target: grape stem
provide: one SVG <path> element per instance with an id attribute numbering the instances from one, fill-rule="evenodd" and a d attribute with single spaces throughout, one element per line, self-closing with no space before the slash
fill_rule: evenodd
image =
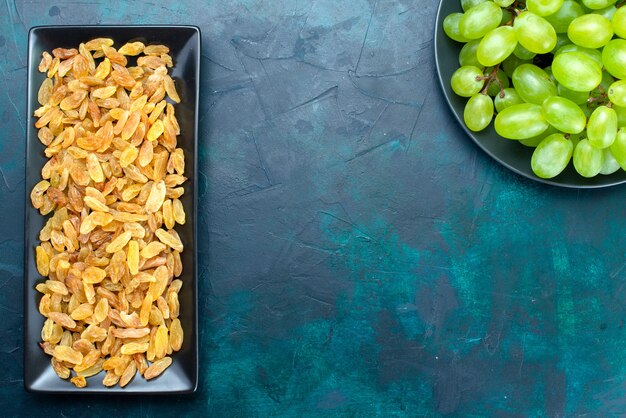
<path id="1" fill-rule="evenodd" d="M 485 85 L 481 93 L 484 95 L 486 95 L 489 88 L 494 81 L 500 88 L 500 92 L 499 94 L 501 98 L 505 98 L 504 87 L 501 80 L 497 76 L 501 64 L 497 64 L 499 65 L 494 66 L 492 70 L 488 75 L 484 76 L 477 76 L 476 79 L 478 81 L 486 80 Z"/>
<path id="2" fill-rule="evenodd" d="M 608 94 L 604 88 L 600 85 L 596 88 L 600 93 L 596 96 L 592 96 L 587 99 L 587 103 L 589 107 L 596 107 L 603 106 L 612 107 L 612 102 L 608 99 Z"/>
<path id="3" fill-rule="evenodd" d="M 516 0 L 513 4 L 505 8 L 507 10 L 511 12 L 515 16 L 519 16 L 523 10 L 524 11 L 526 9 L 526 5 L 525 2 L 517 1 Z M 625 1 L 626 1 L 626 0 L 622 0 Z"/>
<path id="4" fill-rule="evenodd" d="M 625 5 L 626 5 L 626 0 L 620 0 L 622 1 L 618 1 L 615 5 L 616 8 L 619 8 Z"/>

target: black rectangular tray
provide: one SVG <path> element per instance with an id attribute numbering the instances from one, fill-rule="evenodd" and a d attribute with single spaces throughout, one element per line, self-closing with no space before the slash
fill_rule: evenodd
<path id="1" fill-rule="evenodd" d="M 201 38 L 199 28 L 192 26 L 49 26 L 32 28 L 29 33 L 27 118 L 25 240 L 24 369 L 24 384 L 26 389 L 33 392 L 62 393 L 92 393 L 126 394 L 189 393 L 196 391 L 198 379 L 197 263 L 196 227 L 197 213 L 197 157 Z M 174 65 L 171 74 L 175 81 L 182 102 L 176 106 L 176 113 L 181 129 L 181 134 L 178 138 L 178 146 L 184 149 L 186 160 L 186 176 L 190 179 L 185 184 L 185 193 L 181 199 L 187 214 L 186 224 L 175 227 L 185 246 L 182 256 L 183 273 L 180 278 L 184 283 L 179 295 L 180 305 L 180 319 L 185 335 L 182 350 L 172 354 L 173 363 L 162 375 L 150 381 L 138 376 L 124 388 L 117 386 L 109 388 L 102 385 L 103 373 L 87 379 L 88 386 L 78 390 L 71 382 L 59 378 L 51 367 L 50 358 L 39 346 L 41 329 L 45 318 L 37 311 L 41 294 L 35 290 L 35 285 L 43 280 L 36 270 L 35 248 L 39 243 L 38 236 L 47 219 L 31 206 L 30 193 L 33 186 L 41 180 L 41 169 L 47 160 L 44 155 L 44 147 L 38 139 L 33 113 L 39 106 L 37 99 L 38 90 L 45 76 L 37 70 L 43 50 L 50 52 L 57 47 L 71 48 L 96 37 L 108 37 L 114 39 L 116 48 L 129 41 L 139 40 L 147 44 L 163 44 L 169 46 Z"/>

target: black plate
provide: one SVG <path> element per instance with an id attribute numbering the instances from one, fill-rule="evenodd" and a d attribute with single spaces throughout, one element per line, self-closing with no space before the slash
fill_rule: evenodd
<path id="1" fill-rule="evenodd" d="M 552 185 L 573 188 L 597 188 L 615 185 L 626 182 L 626 172 L 621 170 L 609 176 L 599 175 L 590 179 L 585 178 L 577 174 L 571 162 L 564 172 L 555 178 L 547 180 L 537 177 L 532 171 L 530 164 L 533 149 L 526 147 L 519 143 L 501 137 L 494 131 L 493 121 L 486 130 L 477 133 L 469 130 L 463 120 L 463 112 L 467 99 L 457 96 L 450 87 L 450 80 L 452 75 L 459 67 L 458 56 L 463 44 L 454 41 L 447 37 L 443 30 L 443 19 L 452 12 L 463 12 L 459 0 L 441 0 L 436 20 L 435 37 L 435 53 L 436 65 L 440 83 L 447 101 L 456 118 L 466 132 L 480 148 L 497 161 L 509 169 L 530 179 Z"/>
<path id="2" fill-rule="evenodd" d="M 28 119 L 26 158 L 25 266 L 24 384 L 27 390 L 37 392 L 51 392 L 136 394 L 159 393 L 188 393 L 196 391 L 198 378 L 197 271 L 196 218 L 197 210 L 197 147 L 201 38 L 199 28 L 191 26 L 52 26 L 32 28 L 29 33 L 28 78 Z M 51 368 L 50 358 L 39 346 L 41 329 L 44 321 L 37 308 L 41 296 L 33 287 L 42 280 L 36 269 L 34 248 L 39 244 L 38 235 L 46 219 L 30 204 L 30 190 L 41 178 L 41 169 L 47 160 L 44 155 L 44 147 L 38 139 L 33 112 L 38 108 L 37 93 L 44 77 L 37 69 L 43 50 L 50 51 L 57 47 L 77 47 L 80 43 L 96 37 L 108 37 L 114 39 L 117 48 L 128 41 L 139 40 L 149 44 L 163 44 L 169 46 L 175 65 L 171 73 L 181 97 L 181 103 L 176 106 L 176 113 L 181 129 L 177 144 L 186 151 L 186 176 L 190 179 L 185 184 L 185 193 L 181 199 L 187 213 L 186 225 L 176 227 L 185 245 L 182 255 L 183 271 L 181 278 L 184 284 L 180 292 L 180 318 L 185 335 L 182 349 L 172 355 L 173 363 L 162 375 L 150 381 L 138 376 L 125 388 L 116 387 L 108 388 L 102 385 L 103 373 L 88 379 L 88 387 L 81 389 L 75 388 L 73 384 L 59 378 Z"/>

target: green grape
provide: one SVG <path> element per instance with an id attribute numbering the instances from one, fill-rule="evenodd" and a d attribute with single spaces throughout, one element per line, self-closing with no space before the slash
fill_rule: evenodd
<path id="1" fill-rule="evenodd" d="M 606 106 L 599 106 L 594 110 L 589 119 L 587 126 L 587 137 L 590 145 L 594 146 L 595 148 L 602 149 L 609 147 L 614 141 L 616 137 L 618 128 L 617 114 L 613 109 Z"/>
<path id="2" fill-rule="evenodd" d="M 511 106 L 505 109 L 496 116 L 495 123 L 495 129 L 498 134 L 504 138 L 520 140 L 534 137 L 546 131 L 549 126 L 543 115 L 541 106 L 529 103 L 525 103 Z"/>
<path id="3" fill-rule="evenodd" d="M 516 104 L 520 104 L 525 103 L 514 88 L 506 88 L 502 91 L 503 95 L 500 94 L 496 95 L 494 102 L 495 102 L 495 108 L 498 113 L 509 107 Z"/>
<path id="4" fill-rule="evenodd" d="M 569 139 L 572 143 L 575 148 L 578 143 L 583 138 L 580 136 L 584 134 L 571 134 L 573 135 L 569 135 Z"/>
<path id="5" fill-rule="evenodd" d="M 621 128 L 618 132 L 617 136 L 613 144 L 611 145 L 610 150 L 613 156 L 619 164 L 622 169 L 626 170 L 626 128 Z"/>
<path id="6" fill-rule="evenodd" d="M 528 147 L 535 148 L 547 137 L 553 134 L 560 133 L 555 127 L 549 126 L 545 131 L 538 135 L 534 137 L 520 140 L 518 142 L 523 145 Z"/>
<path id="7" fill-rule="evenodd" d="M 618 80 L 611 85 L 608 90 L 608 96 L 610 101 L 614 104 L 618 106 L 626 107 L 626 80 Z"/>
<path id="8" fill-rule="evenodd" d="M 448 37 L 458 42 L 468 42 L 469 40 L 461 34 L 460 29 L 459 23 L 461 18 L 463 17 L 463 13 L 452 13 L 445 17 L 443 23 L 443 27 L 444 31 Z"/>
<path id="9" fill-rule="evenodd" d="M 615 158 L 611 152 L 610 148 L 603 149 L 604 159 L 603 165 L 599 174 L 608 175 L 612 174 L 616 172 L 620 169 L 620 165 Z"/>
<path id="10" fill-rule="evenodd" d="M 605 17 L 595 14 L 587 14 L 574 19 L 570 24 L 567 32 L 570 39 L 574 44 L 589 48 L 601 48 L 609 42 L 613 36 L 613 29 L 611 21 Z"/>
<path id="11" fill-rule="evenodd" d="M 574 166 L 577 172 L 584 177 L 589 178 L 594 177 L 599 174 L 604 162 L 604 155 L 603 150 L 596 148 L 589 144 L 588 139 L 582 139 L 576 146 L 573 155 L 573 160 Z"/>
<path id="12" fill-rule="evenodd" d="M 622 79 L 626 78 L 626 40 L 618 39 L 613 39 L 603 48 L 602 55 L 602 60 L 605 68 L 614 78 Z"/>
<path id="13" fill-rule="evenodd" d="M 602 79 L 602 69 L 594 60 L 585 54 L 580 52 L 566 52 L 555 56 L 552 65 L 552 71 L 554 76 L 559 83 L 571 90 L 581 92 L 589 92 L 599 85 Z"/>
<path id="14" fill-rule="evenodd" d="M 590 9 L 595 10 L 603 9 L 612 5 L 616 3 L 617 0 L 582 0 L 582 2 L 586 7 Z"/>
<path id="15" fill-rule="evenodd" d="M 502 18 L 502 9 L 494 3 L 490 1 L 479 4 L 466 11 L 460 19 L 459 26 L 461 35 L 468 39 L 477 39 L 481 38 L 494 29 L 499 26 Z"/>
<path id="16" fill-rule="evenodd" d="M 621 127 L 626 127 L 626 107 L 623 107 L 615 105 L 612 108 L 615 110 L 618 118 L 618 127 L 623 128 Z"/>
<path id="17" fill-rule="evenodd" d="M 616 0 L 460 0 L 464 13 L 452 13 L 443 20 L 443 29 L 450 38 L 463 44 L 458 56 L 460 68 L 455 71 L 450 81 L 451 88 L 458 95 L 467 98 L 463 118 L 468 129 L 475 132 L 485 130 L 494 119 L 494 129 L 501 137 L 518 141 L 525 146 L 534 147 L 531 166 L 536 175 L 542 178 L 553 178 L 561 173 L 573 158 L 576 171 L 584 177 L 612 174 L 621 167 L 626 169 L 626 40 L 617 38 L 626 35 L 626 7 L 615 8 Z"/>
<path id="18" fill-rule="evenodd" d="M 593 59 L 598 65 L 602 66 L 602 56 L 601 52 L 596 49 L 588 48 L 573 44 L 564 45 L 564 46 L 558 49 L 555 55 L 557 55 L 568 52 L 579 52 L 584 54 Z"/>
<path id="19" fill-rule="evenodd" d="M 514 14 L 511 11 L 504 9 L 502 11 L 502 18 L 500 24 L 500 26 L 508 25 L 512 22 L 514 18 Z"/>
<path id="20" fill-rule="evenodd" d="M 536 15 L 530 12 L 523 12 L 515 18 L 514 26 L 519 43 L 532 52 L 539 54 L 544 54 L 553 50 L 556 44 L 557 39 L 555 31 L 551 24 L 542 17 Z"/>
<path id="21" fill-rule="evenodd" d="M 561 8 L 555 14 L 543 17 L 550 23 L 551 23 L 557 33 L 566 33 L 571 22 L 576 18 L 585 14 L 584 8 L 577 2 L 573 0 L 565 0 Z"/>
<path id="22" fill-rule="evenodd" d="M 581 104 L 583 105 L 579 105 L 579 107 L 583 112 L 587 118 L 587 119 L 591 116 L 592 112 L 592 110 L 588 104 Z"/>
<path id="23" fill-rule="evenodd" d="M 541 105 L 548 97 L 557 95 L 557 89 L 555 83 L 551 80 L 549 75 L 542 69 L 532 64 L 521 64 L 514 72 L 512 78 L 513 85 L 520 96 L 526 102 Z"/>
<path id="24" fill-rule="evenodd" d="M 626 7 L 620 7 L 615 13 L 612 19 L 612 24 L 614 32 L 616 35 L 622 38 L 626 38 Z"/>
<path id="25" fill-rule="evenodd" d="M 523 60 L 532 60 L 537 54 L 533 52 L 528 51 L 524 46 L 519 43 L 518 42 L 513 52 L 517 57 Z"/>
<path id="26" fill-rule="evenodd" d="M 558 83 L 557 87 L 558 95 L 562 97 L 570 100 L 578 105 L 582 105 L 587 103 L 589 96 L 589 92 L 576 92 L 565 87 Z"/>
<path id="27" fill-rule="evenodd" d="M 612 20 L 613 17 L 617 9 L 615 6 L 609 6 L 609 7 L 602 9 L 594 11 L 594 14 L 597 14 L 602 16 L 610 20 Z"/>
<path id="28" fill-rule="evenodd" d="M 545 139 L 545 135 L 541 135 L 533 138 L 519 140 L 519 143 L 527 147 L 531 148 L 535 148 Z"/>
<path id="29" fill-rule="evenodd" d="M 478 67 L 470 66 L 462 66 L 453 73 L 451 80 L 451 86 L 453 91 L 458 95 L 462 97 L 470 97 L 481 91 L 484 86 L 483 73 Z"/>
<path id="30" fill-rule="evenodd" d="M 478 5 L 479 4 L 489 1 L 490 0 L 461 0 L 461 4 L 463 11 L 466 11 Z"/>
<path id="31" fill-rule="evenodd" d="M 507 26 L 503 26 L 492 30 L 482 38 L 476 53 L 477 58 L 482 65 L 488 67 L 497 65 L 506 59 L 515 49 L 517 45 L 517 41 L 514 28 Z"/>
<path id="32" fill-rule="evenodd" d="M 563 4 L 563 0 L 527 0 L 526 2 L 527 10 L 539 16 L 546 16 L 551 15 L 555 13 L 560 9 Z"/>
<path id="33" fill-rule="evenodd" d="M 512 77 L 514 72 L 517 67 L 523 64 L 528 64 L 532 63 L 532 60 L 523 60 L 512 54 L 507 59 L 503 61 L 501 67 L 507 76 Z"/>
<path id="34" fill-rule="evenodd" d="M 562 134 L 557 133 L 547 137 L 538 145 L 533 153 L 531 160 L 531 167 L 533 171 L 538 177 L 546 179 L 554 178 L 562 172 L 568 165 L 573 153 L 573 144 Z"/>
<path id="35" fill-rule="evenodd" d="M 471 97 L 466 104 L 464 112 L 464 120 L 467 127 L 471 130 L 477 132 L 485 129 L 492 120 L 494 111 L 494 105 L 491 97 L 478 93 Z"/>
<path id="36" fill-rule="evenodd" d="M 478 60 L 476 54 L 476 52 L 480 43 L 480 40 L 472 40 L 464 45 L 461 50 L 459 54 L 459 64 L 462 66 L 471 66 L 480 67 L 482 66 Z"/>
<path id="37" fill-rule="evenodd" d="M 560 33 L 558 34 L 557 35 L 557 42 L 554 49 L 552 51 L 553 53 L 557 51 L 564 46 L 572 44 L 568 37 L 566 33 Z"/>
<path id="38" fill-rule="evenodd" d="M 508 76 L 501 70 L 496 71 L 496 79 L 492 81 L 489 85 L 487 90 L 487 94 L 492 97 L 496 96 L 500 93 L 502 89 L 510 87 L 510 82 Z M 487 75 L 491 73 L 492 69 L 486 69 L 485 74 Z"/>
<path id="39" fill-rule="evenodd" d="M 607 92 L 611 85 L 615 82 L 615 78 L 614 78 L 608 73 L 603 71 L 602 81 L 601 81 L 599 85 L 592 93 L 595 92 L 599 94 L 602 94 Z"/>
<path id="40" fill-rule="evenodd" d="M 548 123 L 564 133 L 576 134 L 581 132 L 585 129 L 586 121 L 586 117 L 577 104 L 565 98 L 554 96 L 545 100 L 542 105 L 543 110 L 543 114 Z"/>

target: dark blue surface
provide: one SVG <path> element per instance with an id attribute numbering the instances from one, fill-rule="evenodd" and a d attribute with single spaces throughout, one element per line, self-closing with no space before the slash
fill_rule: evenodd
<path id="1" fill-rule="evenodd" d="M 3 416 L 220 416 L 617 416 L 625 414 L 626 333 L 622 326 L 625 315 L 624 187 L 593 191 L 562 190 L 531 182 L 505 170 L 478 150 L 453 119 L 436 82 L 432 44 L 436 2 L 367 0 L 180 1 L 163 3 L 143 1 L 27 2 L 8 0 L 0 5 L 0 119 L 3 129 L 0 144 L 0 213 L 6 214 L 0 236 L 0 365 L 0 403 Z M 27 394 L 22 390 L 22 286 L 25 108 L 27 29 L 35 24 L 163 23 L 199 25 L 203 33 L 203 63 L 199 194 L 200 342 L 201 377 L 198 394 L 189 397 L 139 398 L 52 397 Z"/>

